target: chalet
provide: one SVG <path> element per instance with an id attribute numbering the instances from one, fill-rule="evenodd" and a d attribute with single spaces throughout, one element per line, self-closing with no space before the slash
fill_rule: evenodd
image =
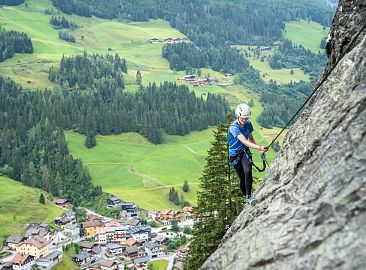
<path id="1" fill-rule="evenodd" d="M 141 242 L 144 242 L 150 240 L 151 227 L 149 226 L 141 226 L 139 227 L 131 227 L 128 231 L 128 235 L 132 237 L 132 238 Z"/>
<path id="2" fill-rule="evenodd" d="M 130 246 L 132 247 L 127 247 L 124 254 L 127 258 L 128 257 L 132 259 L 138 257 L 138 254 L 139 248 L 135 246 Z"/>
<path id="3" fill-rule="evenodd" d="M 54 204 L 58 206 L 65 207 L 70 205 L 70 201 L 69 200 L 60 198 L 60 199 L 55 200 L 54 203 Z"/>
<path id="4" fill-rule="evenodd" d="M 132 217 L 132 218 L 125 217 L 125 218 L 120 219 L 118 222 L 122 225 L 130 227 L 132 227 L 140 225 L 140 221 L 137 219 Z"/>
<path id="5" fill-rule="evenodd" d="M 174 40 L 171 38 L 166 38 L 165 40 L 164 38 L 164 43 L 167 44 L 174 44 Z"/>
<path id="6" fill-rule="evenodd" d="M 145 250 L 150 258 L 155 258 L 160 257 L 165 255 L 164 250 L 162 246 L 156 243 L 155 243 L 150 242 L 145 244 Z"/>
<path id="7" fill-rule="evenodd" d="M 69 223 L 71 223 L 71 220 L 65 217 L 62 217 L 54 219 L 54 223 L 57 225 L 62 227 Z"/>
<path id="8" fill-rule="evenodd" d="M 123 246 L 121 244 L 115 243 L 110 243 L 106 245 L 107 249 L 108 252 L 114 255 L 118 255 L 123 253 Z"/>
<path id="9" fill-rule="evenodd" d="M 65 212 L 62 217 L 69 219 L 72 223 L 75 223 L 76 221 L 76 213 L 74 211 L 70 210 L 70 211 Z"/>
<path id="10" fill-rule="evenodd" d="M 98 264 L 101 270 L 117 270 L 118 268 L 118 263 L 112 260 L 103 259 L 98 262 Z"/>
<path id="11" fill-rule="evenodd" d="M 142 244 L 140 242 L 132 238 L 128 238 L 125 243 L 126 245 L 127 246 L 131 246 L 129 247 L 134 246 L 138 247 Z"/>
<path id="12" fill-rule="evenodd" d="M 177 233 L 171 231 L 169 232 L 159 232 L 158 235 L 161 236 L 162 236 L 168 239 L 176 238 L 178 235 Z"/>
<path id="13" fill-rule="evenodd" d="M 36 236 L 42 237 L 43 238 L 48 241 L 50 240 L 50 229 L 48 224 L 42 223 L 31 223 L 30 225 L 29 223 L 27 230 L 25 234 L 25 237 L 30 238 Z"/>
<path id="14" fill-rule="evenodd" d="M 136 267 L 141 268 L 146 266 L 146 265 L 150 260 L 151 259 L 147 256 L 141 256 L 143 257 L 139 257 L 135 259 L 134 258 L 134 263 Z"/>
<path id="15" fill-rule="evenodd" d="M 121 225 L 118 227 L 104 227 L 101 231 L 101 232 L 97 234 L 97 240 L 99 244 L 115 243 L 119 243 L 121 244 L 125 242 L 127 233 L 130 227 L 126 226 L 121 226 Z"/>
<path id="16" fill-rule="evenodd" d="M 103 218 L 101 216 L 92 214 L 90 213 L 88 213 L 87 216 L 87 221 L 102 221 Z"/>
<path id="17" fill-rule="evenodd" d="M 191 74 L 184 76 L 184 80 L 187 81 L 192 81 L 196 80 L 196 76 L 194 74 Z"/>
<path id="18" fill-rule="evenodd" d="M 174 43 L 181 43 L 182 39 L 178 37 L 179 38 L 176 38 L 174 39 Z"/>
<path id="19" fill-rule="evenodd" d="M 66 224 L 64 227 L 64 229 L 65 233 L 69 235 L 72 238 L 77 238 L 80 234 L 80 229 L 78 225 L 76 224 Z"/>
<path id="20" fill-rule="evenodd" d="M 208 79 L 207 77 L 205 81 L 209 84 L 212 85 L 212 84 L 216 84 L 218 81 L 216 78 L 212 77 L 208 77 Z"/>
<path id="21" fill-rule="evenodd" d="M 34 236 L 34 237 L 28 239 L 18 244 L 16 248 L 17 253 L 25 254 L 30 255 L 36 258 L 37 259 L 48 255 L 48 242 L 43 238 L 38 236 Z"/>
<path id="22" fill-rule="evenodd" d="M 201 80 L 195 80 L 189 81 L 191 86 L 195 87 L 196 86 L 203 86 L 207 84 L 209 84 L 209 83 L 208 79 L 203 79 Z"/>
<path id="23" fill-rule="evenodd" d="M 22 237 L 20 237 L 15 235 L 11 235 L 6 239 L 5 244 L 7 247 L 8 245 L 8 248 L 12 250 L 16 250 L 17 245 L 25 239 Z"/>
<path id="24" fill-rule="evenodd" d="M 161 219 L 163 219 L 170 220 L 175 219 L 176 212 L 174 210 L 168 209 L 163 209 L 162 211 L 158 213 L 158 217 Z"/>
<path id="25" fill-rule="evenodd" d="M 155 243 L 156 242 L 159 244 L 165 244 L 168 240 L 168 238 L 164 235 L 160 235 L 162 234 L 158 235 L 155 239 Z"/>
<path id="26" fill-rule="evenodd" d="M 193 209 L 193 207 L 191 206 L 186 206 L 182 208 L 182 212 L 185 213 L 191 213 Z"/>
<path id="27" fill-rule="evenodd" d="M 113 196 L 107 199 L 107 206 L 110 207 L 116 207 L 122 204 L 122 200 L 119 198 L 115 196 Z"/>
<path id="28" fill-rule="evenodd" d="M 86 235 L 90 235 L 93 236 L 101 232 L 103 227 L 103 223 L 101 221 L 95 220 L 97 221 L 88 221 L 83 223 L 83 227 L 85 230 Z"/>
<path id="29" fill-rule="evenodd" d="M 40 270 L 48 270 L 50 269 L 57 264 L 62 261 L 62 257 L 63 253 L 60 251 L 56 250 L 44 257 L 40 258 L 36 260 L 36 264 Z"/>
<path id="30" fill-rule="evenodd" d="M 98 244 L 93 242 L 80 242 L 79 245 L 79 247 L 83 249 L 83 251 L 90 252 L 94 247 L 98 246 Z"/>
<path id="31" fill-rule="evenodd" d="M 55 244 L 60 244 L 64 242 L 64 241 L 68 239 L 68 236 L 65 235 L 63 231 L 59 231 L 53 236 L 52 243 Z"/>
<path id="32" fill-rule="evenodd" d="M 152 38 L 147 41 L 153 44 L 158 43 L 160 43 L 160 40 L 157 38 Z"/>
<path id="33" fill-rule="evenodd" d="M 189 248 L 183 246 L 179 248 L 176 251 L 177 260 L 180 261 L 184 261 L 187 257 L 189 252 Z"/>
<path id="34" fill-rule="evenodd" d="M 147 217 L 154 220 L 155 220 L 157 216 L 158 211 L 154 210 L 150 210 L 149 212 L 148 210 Z"/>
<path id="35" fill-rule="evenodd" d="M 72 259 L 75 263 L 79 265 L 83 265 L 91 261 L 92 259 L 92 255 L 89 253 L 84 251 L 78 254 L 74 254 L 74 257 L 73 255 Z"/>
<path id="36" fill-rule="evenodd" d="M 121 216 L 124 217 L 137 217 L 137 207 L 134 203 L 130 202 L 124 202 L 120 205 L 122 206 Z"/>
<path id="37" fill-rule="evenodd" d="M 189 40 L 186 38 L 181 38 L 181 41 L 179 42 L 184 43 L 189 43 Z"/>
<path id="38" fill-rule="evenodd" d="M 13 257 L 12 261 L 13 267 L 12 269 L 17 270 L 30 270 L 34 264 L 35 262 L 35 257 L 27 254 L 22 254 L 18 253 Z"/>

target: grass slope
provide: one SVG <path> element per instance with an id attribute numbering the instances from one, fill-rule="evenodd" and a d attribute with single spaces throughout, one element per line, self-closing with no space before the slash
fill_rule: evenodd
<path id="1" fill-rule="evenodd" d="M 6 177 L 0 175 L 0 235 L 16 234 L 20 234 L 24 232 L 28 223 L 37 221 L 46 222 L 51 222 L 56 217 L 60 215 L 63 211 L 46 200 L 46 205 L 40 204 L 39 199 L 41 192 L 47 197 L 47 194 L 43 191 L 23 185 L 23 184 Z"/>
<path id="2" fill-rule="evenodd" d="M 166 270 L 168 266 L 169 262 L 170 261 L 164 260 L 155 260 L 157 261 L 153 261 L 148 263 L 149 267 L 153 267 L 150 269 L 155 270 Z"/>
<path id="3" fill-rule="evenodd" d="M 287 22 L 284 34 L 286 38 L 291 40 L 295 44 L 299 45 L 300 43 L 304 47 L 311 50 L 312 52 L 317 53 L 320 51 L 322 52 L 325 50 L 320 48 L 320 42 L 323 37 L 327 37 L 329 31 L 329 27 L 324 27 L 318 23 L 311 21 L 301 20 L 299 21 L 295 21 Z"/>

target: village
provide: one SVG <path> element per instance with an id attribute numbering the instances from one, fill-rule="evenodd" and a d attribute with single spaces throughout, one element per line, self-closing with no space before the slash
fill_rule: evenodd
<path id="1" fill-rule="evenodd" d="M 159 260 L 165 260 L 169 261 L 167 269 L 183 269 L 183 264 L 189 252 L 188 244 L 191 229 L 193 225 L 192 206 L 185 207 L 179 211 L 168 209 L 158 211 L 152 210 L 144 213 L 132 202 L 125 202 L 115 196 L 111 196 L 106 203 L 107 208 L 120 208 L 121 218 L 116 220 L 99 215 L 87 209 L 85 210 L 86 216 L 84 221 L 80 221 L 77 213 L 72 210 L 72 206 L 67 199 L 58 199 L 54 201 L 55 205 L 62 207 L 65 211 L 62 216 L 56 218 L 52 224 L 37 222 L 29 224 L 24 235 L 12 235 L 8 236 L 0 253 L 0 269 L 28 270 L 33 269 L 47 270 L 54 269 L 66 256 L 73 261 L 75 268 L 90 270 L 125 269 L 150 269 L 147 263 Z"/>

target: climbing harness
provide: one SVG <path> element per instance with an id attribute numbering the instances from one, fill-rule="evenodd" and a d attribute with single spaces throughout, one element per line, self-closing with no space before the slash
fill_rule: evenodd
<path id="1" fill-rule="evenodd" d="M 267 148 L 269 149 L 272 145 L 293 120 L 306 104 L 314 95 L 330 75 L 331 73 L 346 54 L 352 45 L 362 32 L 365 27 L 366 27 L 366 23 L 365 23 L 351 41 L 348 45 L 347 47 L 330 70 L 329 71 L 323 78 L 319 84 L 316 87 L 312 93 L 306 100 L 303 104 L 293 116 L 287 123 L 273 140 Z"/>
<path id="2" fill-rule="evenodd" d="M 253 162 L 252 155 L 248 147 L 246 147 L 238 153 L 233 159 L 230 163 L 230 164 L 233 168 L 241 159 L 244 155 L 244 153 L 246 157 L 249 161 L 259 172 L 263 172 L 266 168 L 267 164 L 269 167 L 267 160 L 266 162 L 266 157 L 265 153 L 261 153 L 261 157 L 263 165 L 263 168 L 261 169 Z"/>

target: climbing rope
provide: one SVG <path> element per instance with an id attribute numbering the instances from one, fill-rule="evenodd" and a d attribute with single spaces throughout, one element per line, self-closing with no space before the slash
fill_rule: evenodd
<path id="1" fill-rule="evenodd" d="M 282 129 L 272 141 L 268 147 L 267 146 L 268 150 L 272 145 L 278 138 L 296 116 L 303 108 L 306 104 L 314 95 L 327 78 L 329 77 L 331 73 L 346 54 L 352 45 L 362 32 L 365 27 L 366 27 L 366 22 L 354 37 L 348 45 L 344 52 L 341 55 L 333 66 L 329 71 L 323 78 L 319 84 L 317 85 L 312 94 L 308 97 L 304 103 L 293 116 Z"/>

